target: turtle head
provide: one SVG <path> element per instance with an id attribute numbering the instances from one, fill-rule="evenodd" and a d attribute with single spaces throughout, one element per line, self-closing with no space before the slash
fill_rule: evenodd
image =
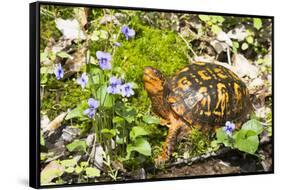
<path id="1" fill-rule="evenodd" d="M 152 67 L 145 67 L 144 70 L 143 80 L 144 82 L 144 86 L 146 90 L 149 94 L 156 94 L 161 93 L 163 92 L 163 88 L 164 82 L 165 81 L 164 77 L 161 72 L 156 69 Z"/>

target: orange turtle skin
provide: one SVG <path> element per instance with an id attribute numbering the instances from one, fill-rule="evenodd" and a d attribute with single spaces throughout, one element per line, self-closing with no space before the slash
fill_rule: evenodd
<path id="1" fill-rule="evenodd" d="M 165 78 L 159 71 L 151 67 L 145 67 L 143 77 L 144 87 L 150 97 L 152 105 L 152 111 L 156 114 L 161 117 L 161 124 L 167 126 L 169 129 L 163 148 L 162 153 L 156 161 L 159 162 L 165 162 L 169 160 L 179 133 L 184 130 L 187 134 L 193 128 L 197 128 L 204 131 L 211 131 L 221 126 L 225 125 L 226 121 L 234 122 L 238 128 L 251 110 L 252 107 L 250 102 L 248 90 L 245 84 L 235 73 L 224 67 L 213 63 L 204 63 L 198 62 L 187 66 L 178 72 L 173 76 L 169 78 Z"/>

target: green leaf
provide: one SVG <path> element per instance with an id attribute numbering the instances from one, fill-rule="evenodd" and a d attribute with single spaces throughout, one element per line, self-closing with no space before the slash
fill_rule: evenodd
<path id="1" fill-rule="evenodd" d="M 114 137 L 115 135 L 116 137 L 116 129 L 107 129 L 105 128 L 101 130 L 101 132 L 103 135 L 105 137 L 109 139 Z"/>
<path id="2" fill-rule="evenodd" d="M 244 50 L 248 49 L 248 47 L 249 47 L 247 43 L 244 42 L 242 45 L 241 49 Z"/>
<path id="3" fill-rule="evenodd" d="M 126 159 L 129 159 L 132 151 L 136 151 L 146 156 L 151 156 L 151 147 L 147 140 L 143 138 L 137 138 L 135 142 L 133 144 L 129 144 L 127 147 L 127 154 Z"/>
<path id="4" fill-rule="evenodd" d="M 58 51 L 56 55 L 62 58 L 67 58 L 71 57 L 69 54 L 64 51 L 60 51 L 59 53 Z"/>
<path id="5" fill-rule="evenodd" d="M 82 111 L 80 107 L 77 107 L 75 108 L 69 112 L 65 118 L 65 120 L 68 120 L 73 118 L 82 117 L 83 115 L 83 109 Z"/>
<path id="6" fill-rule="evenodd" d="M 239 43 L 235 41 L 232 42 L 233 46 L 233 47 L 238 48 L 239 48 Z"/>
<path id="7" fill-rule="evenodd" d="M 224 17 L 220 16 L 211 16 L 212 20 L 216 21 L 214 22 L 223 23 L 225 21 Z"/>
<path id="8" fill-rule="evenodd" d="M 257 135 L 258 135 L 262 133 L 264 129 L 259 121 L 255 119 L 252 119 L 243 124 L 242 128 L 243 130 L 254 131 L 256 136 Z"/>
<path id="9" fill-rule="evenodd" d="M 253 44 L 254 40 L 255 39 L 251 36 L 248 36 L 246 39 L 246 40 L 249 44 Z"/>
<path id="10" fill-rule="evenodd" d="M 41 52 L 40 55 L 40 62 L 43 62 L 47 60 L 48 59 L 48 55 L 47 52 Z"/>
<path id="11" fill-rule="evenodd" d="M 108 32 L 104 30 L 100 30 L 100 38 L 105 39 L 109 38 L 108 37 Z"/>
<path id="12" fill-rule="evenodd" d="M 137 117 L 137 113 L 135 109 L 135 108 L 127 106 L 123 105 L 125 104 L 119 103 L 117 105 L 116 103 L 115 111 L 118 115 L 124 118 L 127 122 L 132 123 L 135 119 L 136 115 Z"/>
<path id="13" fill-rule="evenodd" d="M 113 96 L 107 93 L 107 85 L 102 85 L 97 91 L 97 97 L 99 100 L 101 105 L 105 106 L 103 107 L 111 108 L 113 105 L 114 101 Z"/>
<path id="14" fill-rule="evenodd" d="M 124 118 L 117 116 L 116 115 L 113 119 L 113 123 L 118 124 L 124 124 L 125 121 Z"/>
<path id="15" fill-rule="evenodd" d="M 237 134 L 235 141 L 235 147 L 239 149 L 239 150 L 250 154 L 254 154 L 257 151 L 259 143 L 259 139 L 257 135 L 253 135 L 252 131 L 249 131 L 241 129 Z"/>
<path id="16" fill-rule="evenodd" d="M 74 167 L 69 167 L 65 169 L 65 172 L 69 173 L 73 173 L 74 171 Z"/>
<path id="17" fill-rule="evenodd" d="M 131 129 L 129 136 L 130 134 L 130 138 L 133 142 L 137 137 L 141 136 L 144 136 L 149 134 L 150 132 L 146 130 L 142 127 L 136 126 L 138 127 L 133 127 L 132 130 Z"/>
<path id="18" fill-rule="evenodd" d="M 48 81 L 48 75 L 47 74 L 43 74 L 42 76 L 41 74 L 40 81 L 41 86 L 42 85 L 47 83 Z"/>
<path id="19" fill-rule="evenodd" d="M 40 135 L 40 144 L 41 146 L 45 146 L 45 141 L 43 136 L 43 132 L 41 130 Z"/>
<path id="20" fill-rule="evenodd" d="M 221 31 L 223 30 L 217 25 L 212 25 L 212 28 L 211 29 L 214 34 L 217 34 Z"/>
<path id="21" fill-rule="evenodd" d="M 210 20 L 210 17 L 207 15 L 199 15 L 199 17 L 198 15 L 199 19 L 205 22 Z"/>
<path id="22" fill-rule="evenodd" d="M 150 115 L 147 115 L 143 116 L 143 121 L 148 124 L 159 124 L 160 123 L 160 119 L 157 117 L 155 117 Z"/>
<path id="23" fill-rule="evenodd" d="M 40 73 L 43 74 L 52 74 L 53 73 L 53 69 L 52 66 L 44 66 L 40 67 Z"/>
<path id="24" fill-rule="evenodd" d="M 75 173 L 80 174 L 83 170 L 83 168 L 79 166 L 76 166 L 75 169 Z"/>
<path id="25" fill-rule="evenodd" d="M 76 140 L 78 139 L 75 140 L 71 143 L 67 145 L 66 146 L 67 149 L 71 152 L 77 151 L 78 152 L 86 152 L 87 145 L 85 141 L 83 140 Z"/>
<path id="26" fill-rule="evenodd" d="M 230 139 L 231 137 L 226 134 L 224 130 L 223 132 L 223 128 L 218 128 L 220 129 L 217 129 L 216 133 L 217 143 L 223 143 L 226 147 L 230 147 L 231 145 Z"/>
<path id="27" fill-rule="evenodd" d="M 64 160 L 60 161 L 60 164 L 65 167 L 74 167 L 77 163 L 78 162 L 74 159 L 66 159 L 68 160 Z"/>
<path id="28" fill-rule="evenodd" d="M 65 120 L 68 120 L 74 118 L 81 118 L 86 116 L 83 113 L 86 108 L 87 110 L 88 105 L 86 101 L 85 101 L 69 112 L 65 118 Z"/>
<path id="29" fill-rule="evenodd" d="M 91 40 L 94 41 L 98 41 L 99 40 L 99 36 L 100 32 L 98 31 L 94 31 L 91 36 Z"/>
<path id="30" fill-rule="evenodd" d="M 262 26 L 262 20 L 259 18 L 253 18 L 253 25 L 258 31 Z"/>
<path id="31" fill-rule="evenodd" d="M 96 169 L 98 168 L 92 167 L 88 167 L 84 170 L 86 171 L 86 175 L 91 178 L 95 177 L 99 177 L 100 175 L 100 170 Z"/>
<path id="32" fill-rule="evenodd" d="M 82 166 L 83 168 L 88 166 L 90 164 L 88 162 L 84 161 L 83 160 L 80 164 L 81 168 Z"/>

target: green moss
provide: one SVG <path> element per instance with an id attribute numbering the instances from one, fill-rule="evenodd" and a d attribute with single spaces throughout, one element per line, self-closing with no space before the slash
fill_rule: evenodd
<path id="1" fill-rule="evenodd" d="M 83 100 L 86 100 L 91 96 L 89 91 L 86 90 L 82 91 L 81 87 L 76 84 L 73 80 L 59 81 L 56 80 L 54 76 L 50 76 L 49 80 L 44 88 L 43 98 L 41 101 L 41 110 L 47 113 L 48 117 L 51 119 L 53 119 L 59 114 L 75 107 Z"/>
<path id="2" fill-rule="evenodd" d="M 188 135 L 180 142 L 179 142 L 177 147 L 176 148 L 179 155 L 182 155 L 188 152 L 189 156 L 193 157 L 201 155 L 207 152 L 208 151 L 210 146 L 209 133 L 205 133 L 201 131 L 198 129 L 194 128 L 189 135 Z"/>
<path id="3" fill-rule="evenodd" d="M 188 64 L 188 58 L 187 56 L 188 50 L 186 46 L 183 41 L 179 38 L 177 34 L 173 32 L 156 29 L 145 26 L 138 26 L 138 28 L 134 28 L 136 31 L 136 38 L 128 40 L 129 41 L 124 40 L 121 47 L 117 49 L 113 60 L 113 64 L 122 67 L 125 73 L 127 78 L 136 82 L 142 82 L 142 76 L 143 70 L 145 66 L 152 66 L 162 71 L 164 74 L 169 75 L 173 74 L 174 72 Z"/>

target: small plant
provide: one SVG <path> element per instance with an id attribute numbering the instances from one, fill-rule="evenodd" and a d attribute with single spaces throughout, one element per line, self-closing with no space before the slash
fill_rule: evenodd
<path id="1" fill-rule="evenodd" d="M 262 133 L 264 129 L 263 128 L 259 121 L 255 119 L 252 119 L 243 124 L 241 129 L 237 131 L 234 131 L 235 127 L 235 124 L 228 121 L 224 127 L 220 128 L 216 131 L 216 140 L 212 142 L 213 146 L 215 144 L 222 144 L 227 147 L 234 148 L 246 153 L 253 154 L 257 151 L 259 144 L 259 139 L 258 135 Z"/>

